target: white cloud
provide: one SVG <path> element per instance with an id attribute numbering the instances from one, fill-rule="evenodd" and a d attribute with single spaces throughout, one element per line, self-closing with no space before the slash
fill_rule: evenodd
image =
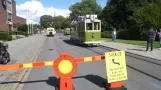
<path id="1" fill-rule="evenodd" d="M 42 5 L 42 3 L 37 0 L 33 0 L 31 1 L 27 1 L 23 4 L 17 5 L 16 7 L 17 11 L 17 15 L 19 16 L 27 19 L 27 23 L 31 23 L 29 22 L 33 21 L 33 23 L 39 23 L 39 20 L 42 15 L 50 15 L 54 16 L 55 13 L 57 15 L 55 16 L 61 15 L 65 17 L 69 16 L 70 12 L 67 8 L 67 10 L 63 9 L 58 9 L 53 7 L 47 8 Z M 27 15 L 27 11 L 27 9 L 30 13 L 28 13 L 29 14 L 31 14 L 29 15 Z M 31 16 L 31 15 L 32 12 L 32 20 L 30 16 Z"/>

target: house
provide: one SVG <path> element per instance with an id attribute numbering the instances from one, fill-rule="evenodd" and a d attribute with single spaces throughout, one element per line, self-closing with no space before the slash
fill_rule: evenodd
<path id="1" fill-rule="evenodd" d="M 17 25 L 15 25 L 19 23 L 20 24 L 26 24 L 26 19 L 18 16 L 16 14 L 16 1 L 14 0 L 0 0 L 0 31 L 5 30 L 12 31 L 17 30 Z"/>

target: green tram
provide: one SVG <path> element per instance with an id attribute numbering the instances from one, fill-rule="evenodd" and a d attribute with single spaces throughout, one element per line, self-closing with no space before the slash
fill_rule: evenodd
<path id="1" fill-rule="evenodd" d="M 82 44 L 85 45 L 92 46 L 90 45 L 98 46 L 101 42 L 101 19 L 100 21 L 97 17 L 97 15 L 88 15 L 84 16 L 80 16 L 77 21 L 73 21 L 72 24 L 70 36 L 71 36 L 70 39 L 75 42 L 82 45 Z"/>
<path id="2" fill-rule="evenodd" d="M 66 35 L 70 35 L 70 28 L 66 28 L 64 31 L 65 36 Z"/>

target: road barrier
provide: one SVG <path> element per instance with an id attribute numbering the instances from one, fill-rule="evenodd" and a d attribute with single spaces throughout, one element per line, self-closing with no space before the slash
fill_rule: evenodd
<path id="1" fill-rule="evenodd" d="M 89 62 L 93 61 L 104 60 L 106 61 L 107 79 L 107 82 L 102 82 L 106 90 L 128 90 L 122 85 L 122 81 L 125 80 L 127 80 L 126 64 L 125 59 L 125 55 L 124 51 L 112 51 L 114 52 L 109 52 L 105 53 L 105 55 L 96 56 L 80 58 L 74 58 L 70 56 L 70 53 L 60 53 L 60 57 L 57 59 L 53 61 L 39 62 L 30 63 L 24 64 L 18 64 L 8 65 L 0 66 L 0 71 L 7 70 L 21 69 L 26 68 L 32 68 L 48 66 L 53 66 L 54 70 L 59 77 L 59 89 L 57 88 L 59 90 L 72 90 L 74 89 L 72 85 L 72 77 L 75 73 L 77 69 L 77 63 Z"/>

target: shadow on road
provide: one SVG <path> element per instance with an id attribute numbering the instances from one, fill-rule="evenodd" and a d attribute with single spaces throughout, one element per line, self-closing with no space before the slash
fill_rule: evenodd
<path id="1" fill-rule="evenodd" d="M 84 48 L 88 48 L 91 47 L 89 48 L 96 47 L 98 46 L 91 46 L 93 45 L 89 46 L 85 44 L 77 44 L 72 41 L 68 39 L 64 39 L 63 41 L 68 44 L 70 45 L 77 46 Z"/>
<path id="2" fill-rule="evenodd" d="M 80 45 L 73 43 L 71 40 L 67 39 L 66 39 L 62 41 L 66 42 L 64 43 L 74 46 L 78 46 Z"/>
<path id="3" fill-rule="evenodd" d="M 132 50 L 139 51 L 144 51 L 146 50 L 138 49 L 129 49 L 128 47 L 128 50 Z"/>
<path id="4" fill-rule="evenodd" d="M 59 79 L 56 77 L 49 77 L 48 80 L 39 80 L 31 81 L 27 81 L 21 82 L 23 81 L 17 81 L 5 82 L 1 82 L 0 84 L 10 84 L 17 83 L 22 84 L 31 83 L 46 82 L 48 85 L 53 86 L 56 88 L 60 87 L 59 86 Z M 103 82 L 107 81 L 103 78 L 97 75 L 88 75 L 86 76 L 73 77 L 72 79 L 79 79 L 84 78 L 96 85 L 100 87 L 101 88 L 103 88 Z"/>
<path id="5" fill-rule="evenodd" d="M 54 87 L 58 86 L 59 82 L 59 79 L 56 77 L 49 77 L 48 80 L 37 80 L 31 81 L 27 81 L 21 82 L 23 81 L 15 81 L 5 82 L 1 82 L 0 84 L 12 84 L 16 83 L 23 84 L 32 83 L 45 82 L 49 85 L 54 86 Z"/>
<path id="6" fill-rule="evenodd" d="M 103 83 L 107 80 L 97 75 L 88 75 L 86 76 L 73 77 L 73 79 L 84 78 L 94 84 L 100 87 L 101 88 L 103 88 Z"/>
<path id="7" fill-rule="evenodd" d="M 60 88 L 58 87 L 59 83 L 59 79 L 56 77 L 49 77 L 49 78 L 46 82 L 48 85 L 53 86 L 57 88 Z"/>

